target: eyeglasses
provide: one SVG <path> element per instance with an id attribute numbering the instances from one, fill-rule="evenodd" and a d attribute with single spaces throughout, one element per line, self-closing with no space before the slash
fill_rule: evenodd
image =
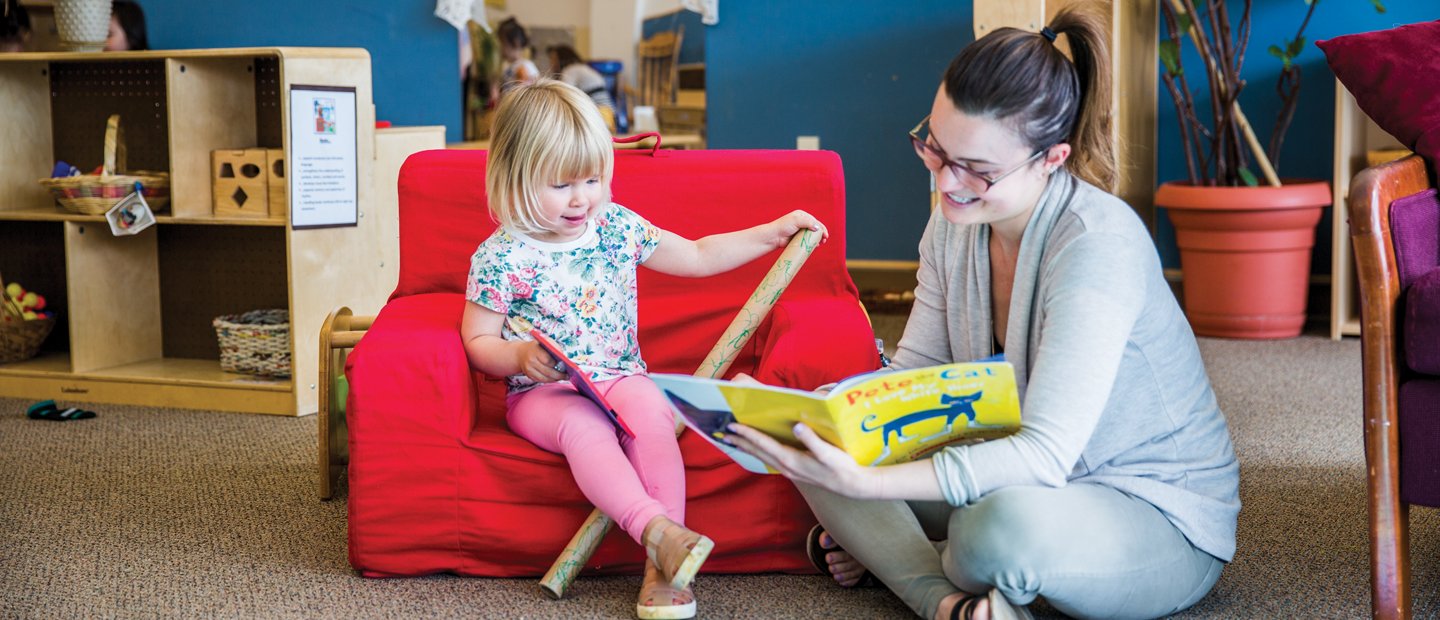
<path id="1" fill-rule="evenodd" d="M 928 131 L 929 114 L 908 133 L 917 155 L 922 161 L 926 168 L 937 173 L 942 166 L 948 167 L 953 175 L 964 185 L 979 194 L 983 194 L 1006 177 L 1022 169 L 1048 151 L 1048 148 L 1040 149 L 1018 165 L 998 175 L 988 175 L 977 171 L 962 163 L 952 160 L 939 148 L 931 145 L 919 135 L 923 126 Z"/>

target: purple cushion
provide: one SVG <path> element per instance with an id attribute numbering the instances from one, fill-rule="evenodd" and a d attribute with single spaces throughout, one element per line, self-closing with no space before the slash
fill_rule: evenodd
<path id="1" fill-rule="evenodd" d="M 1399 396 L 1400 490 L 1402 502 L 1435 507 L 1440 507 L 1440 378 L 1418 378 L 1401 384 Z"/>
<path id="2" fill-rule="evenodd" d="M 1406 362 L 1410 369 L 1423 374 L 1440 376 L 1440 267 L 1434 267 L 1429 272 L 1415 280 L 1405 292 L 1403 327 L 1403 350 Z"/>
<path id="3" fill-rule="evenodd" d="M 1393 201 L 1390 208 L 1390 221 L 1391 233 L 1398 266 L 1400 285 L 1402 292 L 1419 277 L 1429 272 L 1440 263 L 1440 200 L 1434 188 Z"/>

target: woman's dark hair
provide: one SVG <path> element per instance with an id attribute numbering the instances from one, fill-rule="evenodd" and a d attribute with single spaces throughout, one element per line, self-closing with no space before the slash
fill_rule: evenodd
<path id="1" fill-rule="evenodd" d="M 558 73 L 570 65 L 584 62 L 576 50 L 569 45 L 563 44 L 548 47 L 547 52 L 555 55 L 556 60 L 555 65 L 550 68 L 552 72 Z"/>
<path id="2" fill-rule="evenodd" d="M 125 34 L 131 51 L 140 51 L 149 49 L 146 23 L 144 13 L 139 4 L 131 0 L 114 0 L 112 10 L 121 28 Z"/>
<path id="3" fill-rule="evenodd" d="M 28 13 L 24 6 L 20 5 L 18 0 L 3 0 L 4 15 L 0 15 L 0 41 L 21 40 L 27 32 L 31 32 L 31 25 Z"/>
<path id="4" fill-rule="evenodd" d="M 943 88 L 958 110 L 968 115 L 989 117 L 1009 124 L 1030 147 L 1037 150 L 1063 142 L 1071 143 L 1073 152 L 1066 164 L 1071 173 L 1101 188 L 1111 190 L 1117 181 L 1114 148 L 1110 134 L 1110 92 L 1109 53 L 1102 19 L 1071 4 L 1055 15 L 1048 28 L 1053 35 L 1066 34 L 1073 62 L 1044 34 L 1003 27 L 993 31 L 962 50 L 945 71 Z"/>
<path id="5" fill-rule="evenodd" d="M 516 18 L 510 17 L 500 22 L 497 28 L 496 32 L 498 40 L 511 47 L 522 49 L 528 47 L 530 43 L 528 34 L 524 27 L 520 24 Z"/>

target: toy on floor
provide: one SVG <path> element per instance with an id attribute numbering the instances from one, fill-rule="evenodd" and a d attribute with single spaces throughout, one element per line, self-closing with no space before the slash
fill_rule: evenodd
<path id="1" fill-rule="evenodd" d="M 68 421 L 73 420 L 95 418 L 97 414 L 95 412 L 72 407 L 60 409 L 53 400 L 46 400 L 35 403 L 27 409 L 27 416 L 31 419 L 57 421 Z"/>

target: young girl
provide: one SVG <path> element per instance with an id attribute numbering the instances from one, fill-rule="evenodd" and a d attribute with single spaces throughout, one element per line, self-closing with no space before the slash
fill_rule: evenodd
<path id="1" fill-rule="evenodd" d="M 540 76 L 535 63 L 525 56 L 525 52 L 529 48 L 530 40 L 527 30 L 512 16 L 501 22 L 496 29 L 496 35 L 500 45 L 503 62 L 501 78 L 493 86 L 492 101 L 497 100 L 502 92 L 507 92 L 516 85 L 528 83 Z"/>
<path id="2" fill-rule="evenodd" d="M 684 527 L 685 491 L 683 466 L 670 410 L 661 393 L 647 377 L 637 341 L 636 267 L 641 264 L 666 274 L 699 278 L 727 271 L 783 246 L 805 228 L 828 236 L 821 222 L 799 210 L 770 223 L 694 241 L 657 228 L 635 213 L 609 200 L 613 163 L 612 139 L 598 110 L 586 94 L 560 81 L 541 79 L 507 93 L 496 112 L 486 182 L 490 208 L 501 226 L 479 246 L 472 260 L 461 332 L 472 366 L 489 374 L 508 377 L 507 422 L 512 430 L 543 449 L 564 454 L 583 494 L 647 550 L 649 560 L 636 610 L 640 618 L 690 618 L 696 609 L 689 583 L 711 548 L 710 540 Z M 509 331 L 506 318 L 522 317 L 559 344 L 566 354 L 586 371 L 635 436 L 621 434 L 598 408 L 577 392 L 537 343 Z"/>

